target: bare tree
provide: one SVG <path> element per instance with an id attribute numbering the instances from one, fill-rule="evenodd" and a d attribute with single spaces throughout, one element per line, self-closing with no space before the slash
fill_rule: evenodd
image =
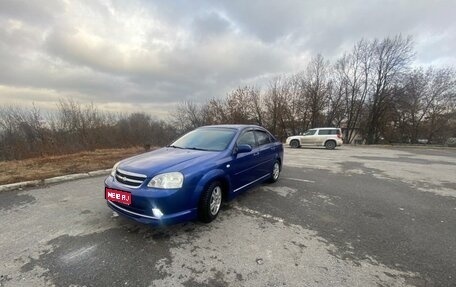
<path id="1" fill-rule="evenodd" d="M 202 106 L 195 103 L 191 101 L 185 101 L 178 104 L 172 120 L 174 125 L 181 131 L 184 132 L 191 130 L 204 124 L 204 115 L 202 111 Z"/>
<path id="2" fill-rule="evenodd" d="M 208 124 L 220 124 L 227 123 L 230 121 L 228 113 L 226 109 L 226 104 L 224 99 L 212 98 L 205 105 L 204 104 L 202 109 L 203 111 L 205 122 Z"/>
<path id="3" fill-rule="evenodd" d="M 306 71 L 306 95 L 307 99 L 306 102 L 309 106 L 310 112 L 310 122 L 311 128 L 317 127 L 323 124 L 324 114 L 323 116 L 324 107 L 327 105 L 329 97 L 332 91 L 332 82 L 329 77 L 330 69 L 329 62 L 324 59 L 322 55 L 319 54 L 312 59 Z"/>
<path id="4" fill-rule="evenodd" d="M 285 120 L 287 134 L 296 134 L 308 128 L 308 121 L 307 117 L 309 113 L 309 107 L 306 103 L 306 79 L 304 73 L 298 73 L 283 80 L 280 89 L 284 103 L 283 112 L 284 122 Z"/>
<path id="5" fill-rule="evenodd" d="M 228 119 L 229 123 L 246 124 L 251 123 L 251 112 L 249 103 L 251 90 L 247 85 L 243 87 L 239 87 L 227 95 L 225 102 L 225 108 L 228 114 Z"/>
<path id="6" fill-rule="evenodd" d="M 257 88 L 256 88 L 252 86 L 248 88 L 249 90 L 248 102 L 247 103 L 251 120 L 252 122 L 261 126 L 264 124 L 264 112 L 265 114 L 263 100 L 261 97 L 261 91 Z"/>
<path id="7" fill-rule="evenodd" d="M 452 100 L 455 94 L 456 82 L 454 70 L 447 68 L 442 68 L 438 69 L 431 67 L 426 70 L 421 68 L 417 68 L 404 76 L 399 88 L 396 88 L 394 93 L 395 97 L 395 120 L 400 131 L 403 136 L 400 140 L 413 143 L 417 143 L 419 137 L 426 138 L 431 141 L 436 133 L 443 129 L 447 122 L 447 115 L 451 115 Z"/>
<path id="8" fill-rule="evenodd" d="M 344 91 L 345 87 L 344 84 L 340 83 L 334 82 L 336 84 L 334 88 L 330 94 L 328 98 L 328 105 L 326 115 L 325 126 L 335 126 L 339 127 L 345 118 L 345 104 L 344 106 L 345 100 L 345 95 Z"/>
<path id="9" fill-rule="evenodd" d="M 432 69 L 428 71 L 430 79 L 429 84 L 429 92 L 425 98 L 425 106 L 428 123 L 428 127 L 427 136 L 428 140 L 432 142 L 437 134 L 442 133 L 442 130 L 446 128 L 451 120 L 454 124 L 456 121 L 453 109 L 456 97 L 456 79 L 454 69 L 444 68 L 435 70 Z M 443 134 L 442 137 L 448 136 L 447 134 Z M 439 140 L 444 142 L 444 137 Z M 456 130 L 456 127 L 452 128 Z"/>
<path id="10" fill-rule="evenodd" d="M 345 111 L 345 134 L 344 138 L 347 143 L 351 143 L 353 139 L 360 127 L 360 117 L 362 113 L 370 87 L 369 84 L 369 75 L 371 68 L 372 54 L 372 50 L 369 43 L 365 40 L 360 40 L 349 53 L 344 54 L 335 64 L 335 75 L 338 87 L 338 92 L 343 94 Z"/>
<path id="11" fill-rule="evenodd" d="M 391 99 L 391 89 L 394 85 L 407 69 L 413 57 L 413 45 L 411 37 L 404 38 L 400 35 L 390 38 L 386 38 L 380 41 L 376 39 L 372 41 L 370 45 L 372 61 L 369 76 L 370 77 L 371 93 L 369 99 L 369 117 L 367 123 L 367 143 L 372 144 L 378 142 L 382 128 L 381 124 L 384 119 L 388 105 Z"/>
<path id="12" fill-rule="evenodd" d="M 285 79 L 278 77 L 270 81 L 269 85 L 265 93 L 265 97 L 266 121 L 268 122 L 267 127 L 270 131 L 281 139 L 284 139 L 287 135 L 287 125 L 285 117 L 286 111 L 286 104 L 283 93 L 286 89 L 283 88 L 283 83 Z"/>

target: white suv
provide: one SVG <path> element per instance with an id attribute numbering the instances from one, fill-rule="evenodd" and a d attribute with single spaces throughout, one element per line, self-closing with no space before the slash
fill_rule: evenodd
<path id="1" fill-rule="evenodd" d="M 324 146 L 328 149 L 333 149 L 343 144 L 342 135 L 341 129 L 337 128 L 314 128 L 300 135 L 288 137 L 286 141 L 286 144 L 293 148 L 298 148 L 304 145 L 320 146 Z"/>

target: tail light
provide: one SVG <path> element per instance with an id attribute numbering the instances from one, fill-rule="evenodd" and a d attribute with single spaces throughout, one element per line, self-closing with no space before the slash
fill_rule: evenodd
<path id="1" fill-rule="evenodd" d="M 338 138 L 342 139 L 342 134 L 338 133 L 337 136 Z"/>

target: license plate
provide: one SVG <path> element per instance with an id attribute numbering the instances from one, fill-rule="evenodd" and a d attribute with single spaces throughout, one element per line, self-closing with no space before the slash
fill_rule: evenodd
<path id="1" fill-rule="evenodd" d="M 131 193 L 114 189 L 108 188 L 106 186 L 105 191 L 105 199 L 116 202 L 123 203 L 123 204 L 130 205 L 131 203 Z"/>

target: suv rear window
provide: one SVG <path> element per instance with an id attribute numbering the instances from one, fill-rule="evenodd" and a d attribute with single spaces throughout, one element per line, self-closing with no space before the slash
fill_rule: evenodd
<path id="1" fill-rule="evenodd" d="M 329 135 L 331 130 L 319 130 L 318 134 L 321 135 Z"/>
<path id="2" fill-rule="evenodd" d="M 319 130 L 319 135 L 335 135 L 340 133 L 338 129 L 323 129 L 325 130 L 321 129 L 323 130 Z"/>

